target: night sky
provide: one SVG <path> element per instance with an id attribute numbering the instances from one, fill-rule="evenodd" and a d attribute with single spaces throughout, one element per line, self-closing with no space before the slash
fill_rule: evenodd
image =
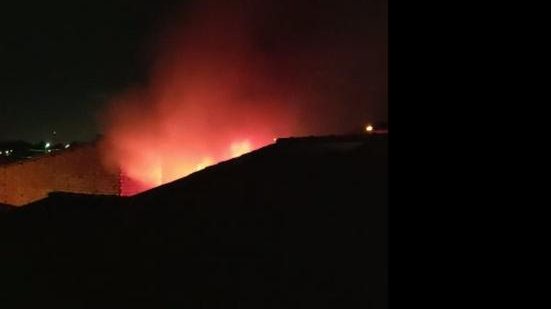
<path id="1" fill-rule="evenodd" d="M 0 6 L 0 140 L 22 139 L 31 141 L 48 140 L 53 129 L 57 131 L 58 139 L 66 141 L 91 140 L 101 131 L 98 121 L 99 113 L 111 97 L 133 86 L 147 83 L 150 67 L 156 54 L 155 46 L 162 29 L 174 19 L 185 25 L 188 7 L 194 1 L 156 1 L 112 0 L 108 1 L 10 1 Z M 349 102 L 357 101 L 354 93 L 362 87 L 371 87 L 373 95 L 368 98 L 371 119 L 386 120 L 387 115 L 386 56 L 387 31 L 386 0 L 356 1 L 265 1 L 267 7 L 251 27 L 258 28 L 258 45 L 277 56 L 284 54 L 288 59 L 295 51 L 320 50 L 338 45 L 349 46 L 353 54 L 345 66 L 358 68 L 346 81 L 353 85 L 343 91 L 342 100 Z M 236 5 L 247 6 L 250 1 L 235 1 Z"/>

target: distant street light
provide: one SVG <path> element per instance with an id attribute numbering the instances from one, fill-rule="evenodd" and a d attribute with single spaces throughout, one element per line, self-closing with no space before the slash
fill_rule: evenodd
<path id="1" fill-rule="evenodd" d="M 51 145 L 48 141 L 45 145 L 45 147 L 46 149 L 50 147 Z"/>
<path id="2" fill-rule="evenodd" d="M 372 132 L 373 130 L 373 126 L 369 124 L 368 124 L 365 129 L 367 133 L 368 132 Z"/>

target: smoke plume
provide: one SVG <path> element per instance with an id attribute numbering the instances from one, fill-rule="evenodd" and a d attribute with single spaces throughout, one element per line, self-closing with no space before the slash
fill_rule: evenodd
<path id="1" fill-rule="evenodd" d="M 198 1 L 198 4 L 187 5 L 166 18 L 163 29 L 153 42 L 153 59 L 147 83 L 125 91 L 111 100 L 104 114 L 105 141 L 103 149 L 106 164 L 119 166 L 125 175 L 141 184 L 142 190 L 177 179 L 211 164 L 228 159 L 273 142 L 276 137 L 312 134 L 339 133 L 361 126 L 367 121 L 384 119 L 386 115 L 386 3 L 356 1 L 351 4 L 323 4 L 318 1 Z"/>

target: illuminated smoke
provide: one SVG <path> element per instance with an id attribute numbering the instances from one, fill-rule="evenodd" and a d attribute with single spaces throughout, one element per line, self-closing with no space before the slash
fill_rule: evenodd
<path id="1" fill-rule="evenodd" d="M 275 137 L 316 133 L 332 133 L 350 123 L 364 123 L 369 111 L 365 103 L 373 99 L 358 89 L 368 89 L 371 85 L 363 83 L 351 88 L 346 85 L 351 71 L 367 68 L 353 61 L 364 56 L 363 49 L 353 44 L 352 49 L 344 42 L 327 45 L 326 49 L 304 43 L 278 43 L 278 35 L 273 33 L 274 25 L 267 22 L 269 15 L 280 6 L 264 1 L 245 1 L 238 5 L 231 1 L 201 1 L 199 5 L 185 10 L 185 14 L 177 15 L 167 24 L 167 28 L 157 40 L 155 57 L 148 82 L 145 86 L 128 90 L 112 99 L 104 115 L 105 139 L 102 147 L 106 164 L 119 167 L 124 175 L 138 183 L 140 191 L 177 179 L 217 162 L 235 157 L 273 142 Z M 341 102 L 351 98 L 356 95 L 355 102 Z"/>

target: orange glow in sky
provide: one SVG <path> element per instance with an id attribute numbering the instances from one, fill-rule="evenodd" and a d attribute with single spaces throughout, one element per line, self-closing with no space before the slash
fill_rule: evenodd
<path id="1" fill-rule="evenodd" d="M 131 194 L 179 179 L 213 164 L 234 158 L 274 142 L 276 137 L 318 134 L 333 134 L 339 128 L 345 131 L 354 123 L 362 123 L 369 110 L 363 103 L 372 100 L 369 83 L 348 88 L 345 77 L 358 75 L 357 65 L 350 61 L 350 50 L 355 50 L 356 39 L 351 42 L 353 48 L 341 50 L 343 44 L 331 44 L 332 49 L 319 49 L 316 45 L 306 44 L 299 54 L 274 41 L 262 39 L 250 25 L 260 17 L 256 10 L 246 10 L 227 1 L 220 1 L 219 5 L 209 5 L 209 1 L 199 1 L 186 20 L 174 19 L 151 42 L 151 61 L 147 78 L 108 100 L 100 119 L 104 136 L 102 147 L 102 157 L 105 165 L 119 169 L 128 180 L 123 183 L 140 183 L 127 190 L 123 186 L 121 195 Z M 271 28 L 267 26 L 263 31 L 270 39 Z M 356 60 L 365 58 L 363 53 L 358 53 Z M 272 10 L 267 9 L 264 13 L 271 17 Z M 361 102 L 353 105 L 344 102 Z"/>

